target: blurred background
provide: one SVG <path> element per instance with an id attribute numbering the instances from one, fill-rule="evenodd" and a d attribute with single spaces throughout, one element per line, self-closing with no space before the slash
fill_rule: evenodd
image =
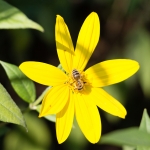
<path id="1" fill-rule="evenodd" d="M 118 129 L 121 129 L 133 126 L 139 126 L 143 111 L 146 107 L 150 115 L 150 35 L 150 0 L 37 0 L 28 0 L 24 1 L 16 0 L 7 0 L 8 3 L 16 7 L 26 14 L 29 18 L 43 26 L 45 31 L 42 33 L 36 30 L 29 29 L 21 30 L 0 30 L 0 60 L 17 65 L 28 60 L 44 62 L 57 66 L 59 63 L 58 57 L 56 52 L 55 35 L 55 23 L 57 14 L 61 15 L 64 19 L 69 29 L 74 45 L 75 46 L 78 33 L 83 22 L 88 15 L 93 11 L 97 12 L 100 18 L 101 30 L 101 34 L 99 42 L 87 66 L 88 67 L 104 60 L 124 58 L 133 59 L 140 63 L 140 69 L 136 75 L 121 83 L 103 88 L 109 93 L 122 103 L 127 110 L 127 114 L 126 119 L 122 119 L 110 115 L 99 109 L 102 122 L 102 135 Z M 9 124 L 5 127 L 1 126 L 0 139 L 0 149 L 5 150 L 93 150 L 91 149 L 98 150 L 100 149 L 105 150 L 118 150 L 122 148 L 110 145 L 101 145 L 100 142 L 93 145 L 88 142 L 83 135 L 75 122 L 70 136 L 63 144 L 59 145 L 56 138 L 55 129 L 55 123 L 49 121 L 43 118 L 41 119 L 38 118 L 38 113 L 32 111 L 24 114 L 29 131 L 27 132 L 21 127 L 13 124 Z M 23 110 L 28 107 L 28 104 L 22 101 L 13 90 L 7 77 L 2 67 L 0 67 L 0 81 L 10 94 L 19 107 Z M 38 97 L 46 87 L 35 83 Z"/>

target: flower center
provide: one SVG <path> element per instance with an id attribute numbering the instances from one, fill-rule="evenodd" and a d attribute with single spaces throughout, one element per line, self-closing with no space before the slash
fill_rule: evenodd
<path id="1" fill-rule="evenodd" d="M 73 92 L 79 92 L 83 91 L 86 83 L 85 78 L 84 72 L 81 72 L 76 69 L 73 69 L 71 73 L 71 74 L 68 75 L 68 82 L 67 82 L 69 86 Z"/>

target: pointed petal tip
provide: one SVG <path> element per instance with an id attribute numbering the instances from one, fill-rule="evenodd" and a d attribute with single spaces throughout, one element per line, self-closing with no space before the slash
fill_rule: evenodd
<path id="1" fill-rule="evenodd" d="M 140 68 L 140 64 L 137 62 L 136 61 L 137 66 L 137 70 Z"/>
<path id="2" fill-rule="evenodd" d="M 38 117 L 39 118 L 40 118 L 47 116 L 52 114 L 44 113 L 40 113 Z"/>
<path id="3" fill-rule="evenodd" d="M 125 116 L 123 117 L 121 118 L 124 119 L 125 119 L 126 116 Z"/>
<path id="4" fill-rule="evenodd" d="M 138 62 L 135 60 L 130 59 L 126 59 L 126 60 L 131 61 L 131 62 L 139 67 L 140 67 L 139 62 Z"/>
<path id="5" fill-rule="evenodd" d="M 139 66 L 139 62 L 135 60 L 131 59 L 124 59 L 130 61 L 136 65 Z"/>
<path id="6" fill-rule="evenodd" d="M 119 117 L 123 119 L 125 119 L 125 118 L 127 114 L 126 108 L 123 113 L 122 111 L 122 114 L 118 114 L 118 118 Z"/>
<path id="7" fill-rule="evenodd" d="M 38 117 L 40 118 L 43 117 L 42 113 L 41 115 L 40 113 Z"/>
<path id="8" fill-rule="evenodd" d="M 98 16 L 98 14 L 97 13 L 93 11 L 93 13 L 92 11 L 90 15 L 94 15 Z"/>
<path id="9" fill-rule="evenodd" d="M 89 142 L 93 144 L 95 144 L 99 142 L 100 138 L 101 137 L 98 138 L 94 139 L 96 138 L 92 139 L 88 139 Z"/>
<path id="10" fill-rule="evenodd" d="M 91 97 L 83 95 L 82 96 L 77 94 L 75 97 L 75 113 L 76 119 L 81 130 L 84 135 L 88 141 L 94 144 L 98 142 L 101 136 L 101 124 L 100 117 L 97 106 L 91 101 Z"/>
<path id="11" fill-rule="evenodd" d="M 95 12 L 91 12 L 87 17 L 83 23 L 81 27 L 80 32 L 79 32 L 77 41 L 75 51 L 75 56 L 73 60 L 73 68 L 74 68 L 78 69 L 82 71 L 86 66 L 89 60 L 97 45 L 100 37 L 100 21 L 97 13 Z"/>
<path id="12" fill-rule="evenodd" d="M 125 119 L 126 116 L 119 116 L 118 114 L 118 117 L 122 118 L 120 119 Z"/>
<path id="13" fill-rule="evenodd" d="M 58 144 L 62 144 L 62 142 L 58 141 Z"/>
<path id="14" fill-rule="evenodd" d="M 42 112 L 44 111 L 40 111 L 38 118 L 41 118 L 47 115 L 49 114 Z"/>
<path id="15" fill-rule="evenodd" d="M 64 22 L 63 16 L 62 18 L 60 15 L 56 15 L 56 23 L 58 24 L 60 22 Z"/>
<path id="16" fill-rule="evenodd" d="M 63 17 L 59 16 L 61 15 L 56 15 L 56 18 L 57 20 L 60 19 L 64 20 Z"/>
<path id="17" fill-rule="evenodd" d="M 90 143 L 95 144 L 99 142 L 101 136 L 100 134 L 99 138 L 95 138 L 91 140 L 89 139 L 88 139 Z"/>
<path id="18" fill-rule="evenodd" d="M 58 144 L 63 144 L 61 143 L 65 142 L 65 140 L 59 139 L 57 137 Z"/>
<path id="19" fill-rule="evenodd" d="M 98 21 L 99 27 L 100 25 L 99 21 L 100 22 L 98 14 L 96 12 L 92 12 L 89 16 L 93 17 Z"/>
<path id="20" fill-rule="evenodd" d="M 130 62 L 132 67 L 133 65 L 134 69 L 135 70 L 133 74 L 137 72 L 139 70 L 140 66 L 139 62 L 138 62 L 135 60 L 128 59 Z"/>

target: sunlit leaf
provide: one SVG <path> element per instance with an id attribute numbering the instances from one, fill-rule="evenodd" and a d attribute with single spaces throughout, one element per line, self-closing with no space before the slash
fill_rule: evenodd
<path id="1" fill-rule="evenodd" d="M 0 1 L 0 29 L 12 29 L 25 28 L 29 28 L 36 29 L 43 32 L 44 30 L 41 26 L 28 18 L 27 17 L 27 16 L 18 9 L 12 6 L 4 1 Z"/>
<path id="2" fill-rule="evenodd" d="M 144 131 L 150 133 L 150 118 L 149 117 L 146 109 L 145 108 L 143 114 L 142 118 L 139 129 L 142 131 Z"/>
<path id="3" fill-rule="evenodd" d="M 18 95 L 24 100 L 29 103 L 33 102 L 35 99 L 36 94 L 35 93 L 35 87 L 32 81 L 25 76 L 20 70 L 18 67 L 12 64 L 7 63 L 2 61 L 0 61 L 1 64 L 5 70 L 10 81 L 12 86 Z"/>
<path id="4" fill-rule="evenodd" d="M 130 128 L 114 131 L 103 136 L 102 137 L 100 141 L 101 144 L 111 144 L 120 146 L 124 145 L 135 146 L 141 146 L 150 147 L 150 134 L 147 133 L 143 131 L 139 130 L 139 128 L 137 127 L 133 127 L 131 128 Z"/>
<path id="5" fill-rule="evenodd" d="M 125 150 L 135 150 L 135 147 L 131 146 L 124 145 L 123 147 L 122 145 L 122 149 Z"/>
<path id="6" fill-rule="evenodd" d="M 26 128 L 26 126 L 25 121 L 21 112 L 17 105 L 16 105 L 4 87 L 0 84 L 0 120 L 4 122 L 7 122 L 16 124 L 21 125 Z"/>
<path id="7" fill-rule="evenodd" d="M 148 133 L 150 133 L 150 119 L 147 113 L 147 111 L 145 108 L 143 114 L 139 129 L 142 131 L 144 131 Z M 138 145 L 137 150 L 150 150 L 150 147 L 140 146 L 139 147 Z"/>
<path id="8" fill-rule="evenodd" d="M 136 150 L 150 150 L 150 147 L 144 147 L 138 146 Z"/>

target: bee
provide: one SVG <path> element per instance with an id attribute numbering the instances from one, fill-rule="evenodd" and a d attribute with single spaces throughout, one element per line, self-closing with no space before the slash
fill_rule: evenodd
<path id="1" fill-rule="evenodd" d="M 83 80 L 82 82 L 81 76 L 78 70 L 74 69 L 73 68 L 72 75 L 72 76 L 76 83 L 75 84 L 75 89 L 78 89 L 76 90 L 81 91 L 83 89 L 84 85 Z"/>
<path id="2" fill-rule="evenodd" d="M 79 81 L 77 80 L 81 79 L 81 76 L 78 70 L 74 69 L 73 68 L 72 75 L 74 79 L 74 80 Z"/>
<path id="3" fill-rule="evenodd" d="M 83 89 L 84 85 L 83 81 L 79 79 L 76 83 L 75 88 L 76 89 L 79 91 L 81 91 Z"/>

